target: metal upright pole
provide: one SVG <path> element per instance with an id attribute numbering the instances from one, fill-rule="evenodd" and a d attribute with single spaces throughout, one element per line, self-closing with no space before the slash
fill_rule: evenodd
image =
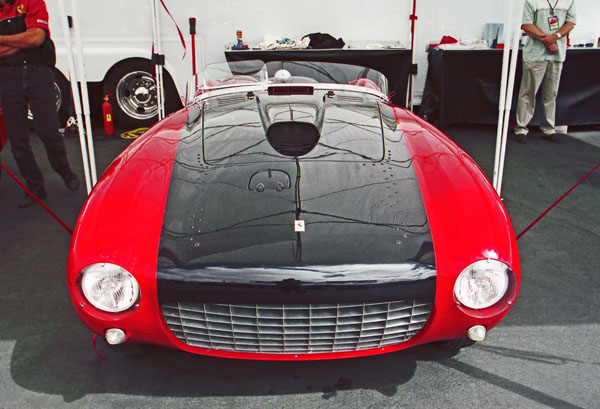
<path id="1" fill-rule="evenodd" d="M 75 42 L 77 50 L 77 57 L 78 81 L 80 82 L 81 94 L 81 99 L 86 130 L 87 144 L 89 154 L 91 175 L 92 186 L 96 184 L 97 178 L 94 147 L 93 142 L 91 119 L 87 81 L 85 73 L 84 57 L 81 32 L 80 29 L 80 23 L 76 1 L 71 0 L 71 7 L 73 18 L 73 26 L 75 37 Z"/>
<path id="2" fill-rule="evenodd" d="M 416 33 L 416 21 L 418 18 L 416 15 L 416 0 L 413 0 L 413 8 L 412 13 L 410 17 L 411 23 L 411 63 L 409 77 L 409 86 L 408 95 L 407 108 L 412 111 L 413 100 L 414 96 L 414 77 L 417 72 L 413 71 L 415 66 L 414 61 L 415 31 Z"/>
<path id="3" fill-rule="evenodd" d="M 153 35 L 153 47 L 154 53 L 153 58 L 155 66 L 156 81 L 157 93 L 158 115 L 159 120 L 163 119 L 165 115 L 164 105 L 163 82 L 163 67 L 164 61 L 161 61 L 164 57 L 161 52 L 160 28 L 159 11 L 157 0 L 150 0 L 151 6 L 151 11 Z"/>
<path id="4" fill-rule="evenodd" d="M 514 35 L 512 39 L 511 60 L 506 101 L 504 119 L 503 133 L 499 164 L 499 168 L 497 180 L 497 186 L 496 190 L 500 195 L 503 176 L 508 130 L 510 113 L 512 105 L 512 101 L 516 72 L 516 67 L 518 56 L 519 46 L 521 35 L 520 22 L 522 19 L 524 0 L 517 0 L 517 4 L 518 6 L 516 14 L 516 22 L 514 30 Z"/>
<path id="5" fill-rule="evenodd" d="M 90 174 L 90 165 L 84 127 L 83 122 L 83 118 L 81 110 L 81 103 L 78 85 L 76 79 L 76 74 L 73 56 L 73 49 L 70 34 L 70 19 L 66 12 L 64 0 L 58 0 L 58 2 L 60 13 L 60 18 L 62 22 L 64 39 L 66 48 L 66 52 L 69 69 L 69 74 L 72 93 L 74 106 L 76 114 L 84 172 L 87 191 L 88 195 L 91 191 L 92 185 Z"/>
<path id="6" fill-rule="evenodd" d="M 503 129 L 504 123 L 507 83 L 507 78 L 509 62 L 512 31 L 514 0 L 509 0 L 508 7 L 507 17 L 505 21 L 504 34 L 504 44 L 502 69 L 498 113 L 497 136 L 496 140 L 495 159 L 493 175 L 493 186 L 497 193 L 500 194 L 500 189 L 498 185 L 498 176 L 500 165 L 501 150 L 503 143 L 502 139 L 504 134 Z"/>

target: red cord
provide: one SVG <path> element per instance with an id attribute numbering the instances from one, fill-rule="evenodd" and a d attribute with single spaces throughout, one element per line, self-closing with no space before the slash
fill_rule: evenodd
<path id="1" fill-rule="evenodd" d="M 547 209 L 537 218 L 526 228 L 516 237 L 517 241 L 540 220 L 554 207 L 561 201 L 573 190 L 581 183 L 591 174 L 600 167 L 600 162 L 590 171 L 555 202 Z"/>
<path id="2" fill-rule="evenodd" d="M 66 230 L 72 235 L 73 231 L 55 214 L 30 190 L 0 161 L 0 167 L 6 171 L 25 191 L 28 195 L 32 197 L 37 203 L 41 205 L 46 212 L 51 216 Z"/>
<path id="3" fill-rule="evenodd" d="M 182 61 L 185 57 L 187 53 L 187 48 L 185 40 L 182 32 L 176 21 L 169 10 L 164 2 L 164 0 L 160 0 L 160 2 L 168 15 L 169 15 L 177 30 L 180 40 L 181 43 L 184 49 L 184 53 L 182 59 Z"/>
<path id="4" fill-rule="evenodd" d="M 105 360 L 109 359 L 104 355 L 100 353 L 97 349 L 96 338 L 97 340 L 97 335 L 95 332 L 93 335 L 93 347 L 95 352 L 101 359 Z"/>

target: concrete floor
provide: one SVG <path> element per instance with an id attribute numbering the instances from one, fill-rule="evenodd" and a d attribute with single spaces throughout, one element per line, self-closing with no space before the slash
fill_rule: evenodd
<path id="1" fill-rule="evenodd" d="M 75 315 L 66 292 L 65 275 L 70 235 L 38 206 L 24 210 L 15 207 L 23 192 L 5 173 L 0 184 L 0 312 L 0 408 L 229 407 L 342 407 L 346 408 L 385 407 L 420 408 L 541 407 L 590 408 L 600 406 L 600 297 L 600 211 L 600 170 L 596 171 L 518 241 L 522 266 L 522 288 L 517 302 L 504 321 L 490 333 L 486 341 L 452 356 L 430 345 L 376 357 L 338 361 L 295 363 L 246 362 L 195 356 L 161 348 L 149 356 L 126 358 L 101 348 L 110 358 L 102 362 L 92 350 L 92 336 Z M 569 129 L 572 136 L 558 146 L 533 135 L 525 146 L 509 139 L 502 195 L 517 234 L 530 224 L 536 217 L 600 162 L 600 131 L 589 129 Z M 72 227 L 85 200 L 85 189 L 69 193 L 58 176 L 51 171 L 36 137 L 33 144 L 47 177 L 48 206 Z M 495 140 L 495 128 L 462 126 L 449 129 L 447 133 L 474 158 L 487 175 L 491 178 Z M 130 141 L 106 138 L 95 141 L 98 169 L 103 169 Z M 66 138 L 74 169 L 82 176 L 78 139 Z M 13 157 L 6 149 L 2 154 L 3 163 L 15 172 Z"/>

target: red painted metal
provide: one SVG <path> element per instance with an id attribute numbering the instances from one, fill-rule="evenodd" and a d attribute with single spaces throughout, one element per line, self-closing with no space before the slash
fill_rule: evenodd
<path id="1" fill-rule="evenodd" d="M 426 331 L 428 340 L 463 337 L 467 328 L 477 324 L 484 325 L 488 330 L 497 324 L 508 312 L 509 308 L 500 310 L 496 306 L 477 312 L 458 307 L 453 294 L 455 279 L 465 267 L 476 261 L 489 258 L 499 260 L 510 266 L 515 275 L 513 302 L 517 295 L 520 284 L 520 265 L 515 235 L 507 213 L 495 191 L 484 174 L 472 159 L 447 137 L 431 125 L 405 109 L 394 108 L 399 128 L 404 132 L 405 140 L 411 154 L 422 193 L 429 220 L 436 256 L 437 280 L 435 312 Z"/>
<path id="2" fill-rule="evenodd" d="M 95 186 L 82 210 L 74 231 L 68 263 L 67 283 L 72 302 L 80 318 L 93 332 L 103 335 L 106 329 L 114 326 L 124 329 L 133 339 L 167 345 L 171 344 L 163 325 L 157 298 L 156 275 L 156 261 L 164 210 L 174 158 L 182 130 L 189 113 L 184 109 L 170 116 L 147 131 L 114 160 Z M 141 288 L 141 295 L 138 308 L 119 314 L 109 314 L 96 309 L 84 299 L 78 284 L 79 273 L 85 266 L 100 262 L 116 263 L 134 274 Z M 85 226 L 80 222 L 86 220 Z"/>

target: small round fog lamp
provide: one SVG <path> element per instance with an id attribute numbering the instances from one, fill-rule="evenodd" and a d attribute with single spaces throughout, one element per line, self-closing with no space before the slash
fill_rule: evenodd
<path id="1" fill-rule="evenodd" d="M 477 326 L 470 327 L 467 332 L 467 337 L 473 341 L 480 342 L 484 340 L 485 340 L 486 334 L 486 329 L 484 326 L 480 325 L 475 325 Z"/>
<path id="2" fill-rule="evenodd" d="M 124 331 L 120 329 L 116 328 L 109 328 L 105 333 L 105 338 L 107 343 L 111 345 L 116 345 L 120 344 L 124 342 L 126 338 L 126 335 Z"/>

